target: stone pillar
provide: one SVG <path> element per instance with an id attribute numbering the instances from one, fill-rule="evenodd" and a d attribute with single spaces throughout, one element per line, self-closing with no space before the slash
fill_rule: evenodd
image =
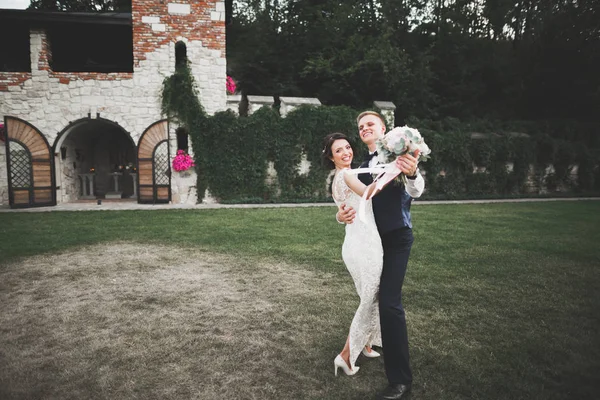
<path id="1" fill-rule="evenodd" d="M 227 95 L 226 108 L 226 110 L 230 110 L 234 112 L 235 114 L 239 115 L 239 110 L 240 104 L 242 100 L 242 96 L 240 95 Z"/>
<path id="2" fill-rule="evenodd" d="M 131 197 L 130 198 L 138 199 L 137 198 L 137 173 L 129 173 L 133 180 L 133 193 Z"/>
<path id="3" fill-rule="evenodd" d="M 5 142 L 0 140 L 0 205 L 9 205 L 8 186 L 7 166 L 6 159 L 6 151 Z"/>
<path id="4" fill-rule="evenodd" d="M 113 176 L 113 184 L 114 190 L 111 192 L 106 193 L 105 198 L 108 199 L 121 199 L 122 192 L 119 189 L 119 179 L 122 174 L 121 172 L 114 172 L 110 174 L 108 174 Z"/>
<path id="5" fill-rule="evenodd" d="M 198 199 L 197 196 L 197 174 L 195 168 L 191 168 L 185 171 L 175 171 L 173 168 L 173 161 L 176 156 L 178 151 L 177 144 L 177 130 L 181 127 L 174 123 L 170 123 L 170 128 L 169 135 L 171 146 L 170 145 L 171 152 L 169 162 L 171 166 L 171 172 L 172 176 L 171 183 L 172 204 L 196 204 Z M 192 140 L 191 136 L 188 136 L 188 145 L 187 154 L 193 158 L 194 158 L 194 154 L 192 144 Z"/>
<path id="6" fill-rule="evenodd" d="M 393 102 L 385 101 L 374 101 L 373 106 L 380 110 L 382 115 L 385 119 L 387 123 L 387 131 L 395 127 L 395 121 L 394 112 L 396 108 Z"/>
<path id="7" fill-rule="evenodd" d="M 82 192 L 81 199 L 95 199 L 96 197 L 94 190 L 94 179 L 95 173 L 81 173 L 83 174 L 78 174 L 81 180 Z"/>
<path id="8" fill-rule="evenodd" d="M 289 97 L 280 97 L 281 104 L 280 109 L 280 113 L 283 118 L 290 112 L 299 106 L 302 105 L 320 106 L 321 102 L 316 98 L 311 98 Z"/>
<path id="9" fill-rule="evenodd" d="M 247 95 L 248 103 L 248 115 L 250 115 L 262 107 L 267 106 L 272 107 L 274 103 L 274 98 L 271 96 L 265 96 Z"/>
<path id="10" fill-rule="evenodd" d="M 303 105 L 307 105 L 316 107 L 321 106 L 321 102 L 316 98 L 287 97 L 280 97 L 281 104 L 280 107 L 280 113 L 282 117 L 286 117 L 288 113 L 289 113 L 298 107 Z M 309 173 L 311 166 L 311 162 L 308 161 L 306 153 L 302 153 L 300 163 L 297 168 L 299 175 L 306 175 Z"/>

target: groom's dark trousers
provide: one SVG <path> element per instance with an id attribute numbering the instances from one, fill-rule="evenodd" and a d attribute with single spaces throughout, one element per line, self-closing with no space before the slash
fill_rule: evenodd
<path id="1" fill-rule="evenodd" d="M 413 239 L 412 228 L 405 227 L 388 232 L 381 235 L 384 253 L 383 269 L 380 282 L 379 299 L 379 305 L 385 370 L 389 382 L 407 384 L 412 383 L 412 376 L 409 359 L 408 339 L 405 313 L 402 304 L 402 289 Z"/>
<path id="2" fill-rule="evenodd" d="M 379 298 L 380 319 L 385 370 L 389 382 L 393 384 L 412 384 L 412 374 L 410 366 L 407 330 L 405 315 L 402 303 L 402 289 L 413 239 L 410 207 L 412 200 L 401 183 L 392 182 L 373 198 L 373 208 L 378 230 L 382 240 L 384 255 L 383 269 L 380 283 Z M 366 185 L 372 183 L 372 176 L 368 174 L 359 174 L 359 179 Z M 367 167 L 369 161 L 365 161 L 360 167 Z"/>

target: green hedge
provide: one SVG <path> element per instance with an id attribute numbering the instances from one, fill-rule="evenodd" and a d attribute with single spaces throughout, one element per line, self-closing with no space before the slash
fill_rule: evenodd
<path id="1" fill-rule="evenodd" d="M 444 199 L 536 196 L 543 193 L 552 195 L 557 193 L 577 195 L 599 194 L 600 190 L 600 147 L 597 139 L 600 125 L 584 124 L 572 121 L 571 125 L 559 124 L 564 131 L 558 130 L 547 122 L 536 123 L 518 122 L 512 124 L 488 122 L 464 123 L 454 119 L 449 118 L 441 121 L 410 119 L 407 124 L 418 128 L 432 149 L 432 159 L 420 167 L 427 172 L 427 194 L 423 197 Z M 577 180 L 571 179 L 571 173 L 575 165 L 579 167 Z M 474 166 L 485 172 L 473 173 Z M 555 170 L 551 173 L 546 172 L 551 165 Z M 509 163 L 514 167 L 509 171 L 507 167 Z M 533 179 L 528 183 L 530 174 Z"/>
<path id="2" fill-rule="evenodd" d="M 287 202 L 332 201 L 326 183 L 329 171 L 322 168 L 320 158 L 323 136 L 335 131 L 347 134 L 355 148 L 355 160 L 360 161 L 367 150 L 358 138 L 355 117 L 358 111 L 345 107 L 318 107 L 302 106 L 282 118 L 275 109 L 263 108 L 248 117 L 239 117 L 231 112 L 218 113 L 209 118 L 205 130 L 193 130 L 192 141 L 198 164 L 206 166 L 205 182 L 214 196 L 224 203 L 245 202 Z M 600 174 L 598 152 L 581 143 L 533 131 L 515 134 L 513 129 L 505 130 L 480 129 L 479 134 L 472 137 L 473 125 L 450 119 L 442 121 L 433 121 L 410 119 L 406 124 L 420 129 L 432 151 L 432 158 L 421 166 L 427 176 L 427 191 L 424 198 L 441 199 L 521 197 L 556 193 L 579 195 L 600 193 Z M 277 172 L 277 181 L 267 184 L 267 163 L 272 161 Z M 298 168 L 303 152 L 312 166 L 307 174 L 299 174 Z M 574 165 L 579 165 L 578 180 L 571 180 L 571 171 Z M 547 175 L 546 170 L 551 165 L 555 168 L 553 173 Z M 473 166 L 484 172 L 473 172 Z M 512 170 L 507 169 L 507 164 L 513 164 Z M 198 157 L 206 157 L 202 163 Z"/>
<path id="3" fill-rule="evenodd" d="M 164 80 L 162 99 L 163 113 L 187 128 L 190 133 L 198 177 L 197 187 L 200 202 L 207 186 L 219 202 L 232 203 L 332 201 L 326 182 L 329 172 L 322 167 L 320 158 L 323 138 L 331 132 L 342 132 L 350 138 L 355 150 L 355 165 L 366 154 L 366 148 L 358 138 L 356 122 L 357 110 L 344 106 L 298 107 L 282 119 L 276 109 L 264 107 L 249 116 L 238 116 L 230 111 L 207 116 L 198 100 L 195 82 L 186 65 Z M 405 123 L 420 130 L 432 151 L 432 158 L 419 166 L 426 172 L 427 188 L 424 198 L 450 199 L 530 196 L 543 193 L 555 193 L 584 195 L 600 193 L 600 124 L 573 121 L 537 122 L 472 121 L 465 123 L 453 118 L 436 121 L 409 118 Z M 298 169 L 303 153 L 311 164 L 309 172 L 301 175 Z M 270 161 L 278 172 L 276 181 L 267 183 L 267 169 Z M 571 180 L 571 170 L 577 164 L 579 168 L 577 181 Z M 527 180 L 531 174 L 535 190 L 532 194 Z M 545 173 L 549 166 L 554 166 L 554 173 Z M 509 162 L 514 166 L 510 172 L 506 167 Z M 473 166 L 484 172 L 473 173 Z"/>
<path id="4" fill-rule="evenodd" d="M 192 130 L 192 143 L 197 163 L 207 166 L 204 178 L 212 195 L 222 202 L 331 201 L 325 181 L 329 172 L 321 167 L 320 159 L 322 140 L 329 132 L 338 131 L 355 137 L 356 125 L 353 120 L 357 112 L 352 109 L 344 107 L 318 107 L 302 106 L 289 113 L 286 118 L 281 118 L 278 112 L 271 108 L 263 107 L 248 117 L 239 117 L 230 111 L 217 113 L 213 116 L 207 118 L 205 126 L 202 130 Z M 300 174 L 298 169 L 303 153 L 311 164 L 308 174 Z M 277 173 L 277 180 L 271 183 L 267 182 L 268 162 L 272 162 Z"/>

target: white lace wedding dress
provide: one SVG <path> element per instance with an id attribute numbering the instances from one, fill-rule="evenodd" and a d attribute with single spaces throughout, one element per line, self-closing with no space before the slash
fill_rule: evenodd
<path id="1" fill-rule="evenodd" d="M 353 278 L 360 300 L 360 304 L 351 323 L 349 335 L 350 361 L 353 370 L 354 364 L 364 347 L 373 345 L 382 346 L 378 305 L 378 292 L 383 263 L 383 251 L 380 237 L 376 225 L 372 208 L 372 201 L 368 201 L 365 210 L 366 214 L 365 223 L 360 220 L 358 213 L 361 197 L 352 191 L 344 181 L 345 169 L 337 171 L 332 184 L 332 192 L 334 200 L 338 206 L 343 202 L 358 212 L 352 224 L 347 224 L 345 237 L 342 249 L 342 257 L 348 270 Z"/>

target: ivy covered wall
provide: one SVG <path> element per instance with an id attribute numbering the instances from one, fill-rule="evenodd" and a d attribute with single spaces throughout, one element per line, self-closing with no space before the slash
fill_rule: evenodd
<path id="1" fill-rule="evenodd" d="M 264 107 L 249 116 L 238 116 L 229 110 L 206 118 L 205 129 L 192 131 L 192 142 L 198 165 L 206 166 L 198 185 L 207 185 L 211 194 L 221 202 L 289 202 L 332 201 L 327 185 L 329 172 L 321 166 L 320 158 L 323 137 L 332 132 L 342 132 L 350 138 L 354 147 L 356 165 L 365 156 L 366 146 L 360 141 L 355 120 L 358 111 L 347 107 L 302 106 L 281 117 L 275 108 Z M 508 197 L 566 194 L 586 195 L 600 192 L 600 160 L 598 148 L 576 139 L 557 138 L 522 125 L 520 134 L 514 132 L 515 126 L 506 127 L 501 130 L 475 126 L 452 119 L 436 122 L 412 119 L 406 124 L 420 130 L 432 150 L 432 158 L 419 166 L 425 173 L 427 186 L 424 198 L 441 199 Z M 302 171 L 299 167 L 303 158 L 310 163 L 309 171 Z M 276 179 L 268 180 L 269 163 L 276 172 Z"/>
<path id="2" fill-rule="evenodd" d="M 181 66 L 174 75 L 165 80 L 163 94 L 163 112 L 170 118 L 186 128 L 190 134 L 196 164 L 198 197 L 200 203 L 207 187 L 212 196 L 222 203 L 251 202 L 298 202 L 331 201 L 327 179 L 331 173 L 321 166 L 320 158 L 323 138 L 331 132 L 342 132 L 350 138 L 355 150 L 355 166 L 364 157 L 367 148 L 359 139 L 355 119 L 360 111 L 342 106 L 300 106 L 282 117 L 275 107 L 264 107 L 248 116 L 239 116 L 232 111 L 220 112 L 208 117 L 199 102 L 193 79 L 186 66 Z M 423 198 L 447 199 L 515 197 L 564 194 L 569 195 L 590 195 L 600 193 L 600 125 L 574 122 L 558 125 L 545 122 L 524 122 L 478 121 L 466 123 L 452 118 L 436 121 L 408 118 L 405 124 L 419 129 L 432 151 L 431 159 L 419 166 L 426 176 L 426 191 Z M 303 159 L 309 166 L 308 170 L 299 168 Z"/>

